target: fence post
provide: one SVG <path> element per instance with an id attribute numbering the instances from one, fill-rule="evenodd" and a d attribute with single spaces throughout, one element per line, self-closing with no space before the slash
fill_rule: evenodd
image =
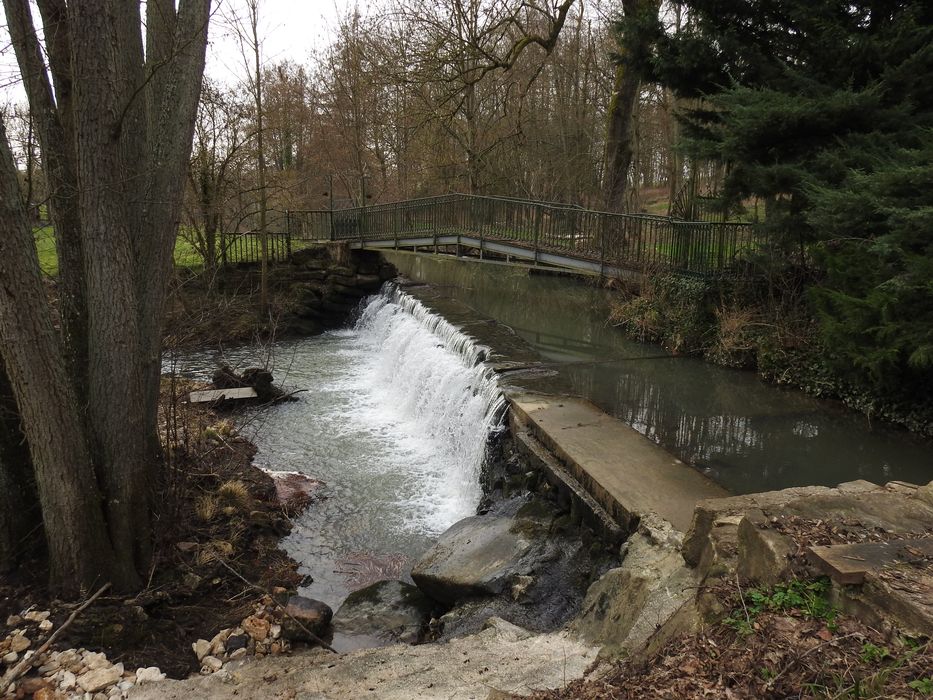
<path id="1" fill-rule="evenodd" d="M 291 234 L 291 227 L 290 212 L 287 208 L 285 212 L 286 220 L 286 253 L 288 258 L 291 258 L 292 253 Z"/>
<path id="2" fill-rule="evenodd" d="M 534 261 L 534 265 L 538 266 L 539 250 L 539 244 L 540 232 L 542 221 L 542 209 L 541 205 L 535 204 L 534 226 L 533 239 Z"/>

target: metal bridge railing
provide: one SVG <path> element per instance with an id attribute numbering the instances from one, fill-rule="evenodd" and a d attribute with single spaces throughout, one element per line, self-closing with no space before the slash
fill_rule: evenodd
<path id="1" fill-rule="evenodd" d="M 751 224 L 730 222 L 684 221 L 669 217 L 645 214 L 623 214 L 584 209 L 575 206 L 487 196 L 450 194 L 440 196 L 337 210 L 289 211 L 287 217 L 287 233 L 290 241 L 310 240 L 397 241 L 422 236 L 468 235 L 486 241 L 505 241 L 538 251 L 559 253 L 608 265 L 633 268 L 658 267 L 704 275 L 734 275 L 742 261 L 766 248 L 766 242 Z"/>

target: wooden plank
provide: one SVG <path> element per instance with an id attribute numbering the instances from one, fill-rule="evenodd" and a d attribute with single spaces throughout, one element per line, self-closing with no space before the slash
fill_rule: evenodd
<path id="1" fill-rule="evenodd" d="M 249 387 L 237 388 L 197 391 L 189 393 L 189 403 L 210 403 L 227 400 L 239 400 L 257 398 L 258 396 L 254 388 Z"/>
<path id="2" fill-rule="evenodd" d="M 808 558 L 835 581 L 845 585 L 861 585 L 867 572 L 879 569 L 886 565 L 900 561 L 907 562 L 926 557 L 933 557 L 933 537 L 907 540 L 894 540 L 886 542 L 814 546 L 808 548 Z"/>

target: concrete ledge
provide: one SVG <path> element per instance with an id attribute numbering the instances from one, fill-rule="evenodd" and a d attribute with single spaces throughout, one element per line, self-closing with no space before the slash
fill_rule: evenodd
<path id="1" fill-rule="evenodd" d="M 603 509 L 625 530 L 632 530 L 644 513 L 655 512 L 683 533 L 690 527 L 697 501 L 728 496 L 728 492 L 704 475 L 680 461 L 622 422 L 606 414 L 591 403 L 573 398 L 523 394 L 509 397 L 515 415 L 543 445 L 547 447 Z"/>

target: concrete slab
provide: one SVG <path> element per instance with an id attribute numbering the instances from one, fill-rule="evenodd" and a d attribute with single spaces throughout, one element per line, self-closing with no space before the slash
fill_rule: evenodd
<path id="1" fill-rule="evenodd" d="M 823 546 L 813 546 L 808 548 L 808 558 L 839 584 L 856 585 L 863 583 L 866 573 L 899 562 L 912 562 L 916 560 L 933 560 L 933 538 L 918 539 Z"/>
<path id="2" fill-rule="evenodd" d="M 567 397 L 522 394 L 509 397 L 516 417 L 528 426 L 536 438 L 563 462 L 586 490 L 626 529 L 647 512 L 655 512 L 684 533 L 689 528 L 697 501 L 728 496 L 728 492 L 701 473 L 677 459 L 622 422 L 608 415 L 589 402 Z"/>
<path id="3" fill-rule="evenodd" d="M 212 403 L 216 401 L 229 400 L 239 400 L 257 398 L 257 394 L 254 388 L 250 387 L 238 388 L 198 391 L 189 393 L 189 403 Z"/>

